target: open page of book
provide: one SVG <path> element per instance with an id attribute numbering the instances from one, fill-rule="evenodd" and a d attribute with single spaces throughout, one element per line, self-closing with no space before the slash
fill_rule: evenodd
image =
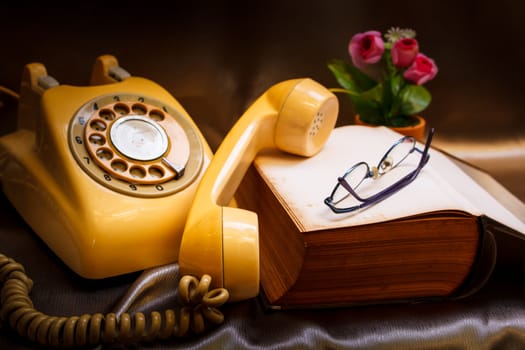
<path id="1" fill-rule="evenodd" d="M 359 162 L 366 162 L 371 166 L 377 166 L 385 152 L 403 136 L 385 127 L 373 127 L 350 125 L 334 129 L 323 149 L 315 156 L 308 158 L 299 157 L 272 150 L 260 154 L 255 161 L 255 166 L 301 230 L 305 232 L 311 231 L 376 223 L 444 210 L 454 210 L 477 216 L 485 215 L 525 235 L 525 205 L 510 193 L 506 193 L 506 197 L 511 199 L 513 205 L 511 209 L 485 189 L 487 182 L 498 183 L 489 176 L 480 174 L 484 181 L 478 182 L 446 155 L 435 149 L 430 150 L 430 158 L 416 179 L 407 186 L 380 202 L 362 209 L 348 213 L 336 214 L 324 203 L 324 199 L 329 196 L 337 182 L 337 178 L 342 175 L 353 165 Z M 413 152 L 397 167 L 375 180 L 367 179 L 366 187 L 370 194 L 378 191 L 395 182 L 409 171 L 416 167 L 421 157 L 421 153 Z M 418 142 L 416 147 L 422 150 L 425 146 Z M 497 191 L 506 191 L 503 186 L 499 186 Z"/>

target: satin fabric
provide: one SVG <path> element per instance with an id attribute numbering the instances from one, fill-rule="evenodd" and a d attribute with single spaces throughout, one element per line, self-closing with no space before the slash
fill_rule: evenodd
<path id="1" fill-rule="evenodd" d="M 521 349 L 525 344 L 525 270 L 520 264 L 502 260 L 485 286 L 477 293 L 464 299 L 449 301 L 406 302 L 393 304 L 356 306 L 327 309 L 268 310 L 260 298 L 225 305 L 221 309 L 225 316 L 225 321 L 222 325 L 210 327 L 204 334 L 132 346 L 137 349 L 148 348 L 168 349 L 181 348 L 207 349 L 448 349 Z M 0 246 L 5 253 L 24 265 L 27 273 L 35 281 L 31 296 L 37 309 L 50 315 L 80 315 L 84 313 L 107 312 L 118 310 L 130 287 L 140 277 L 139 273 L 98 281 L 85 280 L 77 276 L 59 261 L 25 224 L 4 197 L 0 197 Z M 124 308 L 130 311 L 140 311 L 163 310 L 176 304 L 174 290 L 177 281 L 171 278 L 160 278 Z M 35 345 L 16 335 L 7 326 L 0 329 L 0 348 L 13 349 L 33 349 Z M 123 345 L 104 345 L 100 349 L 122 349 Z"/>
<path id="2" fill-rule="evenodd" d="M 76 9 L 52 7 L 47 3 L 30 8 L 4 6 L 0 12 L 0 32 L 4 33 L 0 58 L 0 84 L 18 90 L 22 67 L 29 62 L 41 61 L 61 84 L 87 85 L 91 64 L 99 54 L 112 53 L 132 75 L 145 77 L 161 84 L 177 98 L 194 119 L 212 147 L 216 148 L 229 128 L 254 99 L 276 82 L 292 78 L 309 76 L 330 87 L 337 85 L 325 65 L 328 58 L 347 58 L 347 43 L 353 33 L 372 29 L 385 30 L 392 26 L 412 26 L 418 33 L 422 49 L 435 60 L 440 70 L 428 87 L 434 100 L 424 114 L 430 126 L 436 127 L 434 144 L 487 170 L 521 200 L 525 200 L 525 160 L 523 104 L 523 71 L 518 68 L 523 60 L 523 21 L 525 5 L 517 1 L 484 2 L 432 1 L 366 1 L 288 2 L 270 0 L 229 6 L 222 4 L 204 6 L 200 3 L 178 2 L 163 7 L 152 4 L 112 6 L 102 2 L 78 2 Z M 525 349 L 525 263 L 523 242 L 511 239 L 498 252 L 498 265 L 487 283 L 477 294 L 458 300 L 345 307 L 330 309 L 273 311 L 265 309 L 260 297 L 222 307 L 226 322 L 202 335 L 129 347 L 135 349 L 387 349 L 476 349 Z M 72 273 L 30 229 L 4 197 L 0 194 L 0 251 L 23 264 L 35 283 L 31 295 L 37 308 L 52 316 L 114 311 L 140 273 L 99 281 L 84 280 Z M 174 304 L 169 292 L 159 285 L 134 302 L 131 310 L 163 309 Z M 18 336 L 3 323 L 0 332 L 0 349 L 34 349 L 35 345 Z M 3 99 L 0 111 L 0 133 L 16 127 L 16 104 Z M 340 125 L 349 123 L 353 114 L 347 99 L 341 98 Z M 124 349 L 122 344 L 102 346 L 106 349 Z"/>

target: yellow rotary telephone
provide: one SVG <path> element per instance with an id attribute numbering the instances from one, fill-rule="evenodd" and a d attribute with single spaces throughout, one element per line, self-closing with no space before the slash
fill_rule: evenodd
<path id="1" fill-rule="evenodd" d="M 181 273 L 206 278 L 205 288 L 195 280 L 185 284 L 198 289 L 202 299 L 209 287 L 227 288 L 230 302 L 255 297 L 259 291 L 259 255 L 257 214 L 229 205 L 241 180 L 257 153 L 264 148 L 275 147 L 290 153 L 307 157 L 314 155 L 321 149 L 336 123 L 338 108 L 337 97 L 312 79 L 293 79 L 276 84 L 259 97 L 240 118 L 213 155 L 198 128 L 184 109 L 165 89 L 150 80 L 132 76 L 119 66 L 115 56 L 105 55 L 97 58 L 92 71 L 90 86 L 80 87 L 61 85 L 49 75 L 41 63 L 26 64 L 22 77 L 17 130 L 0 138 L 0 178 L 5 194 L 26 221 L 51 249 L 74 271 L 85 278 L 99 279 L 177 262 Z M 9 264 L 1 260 L 0 268 Z"/>
<path id="2" fill-rule="evenodd" d="M 168 92 L 152 81 L 130 76 L 118 66 L 116 59 L 111 56 L 101 56 L 95 63 L 91 78 L 91 86 L 79 87 L 60 85 L 48 75 L 44 66 L 38 63 L 26 65 L 22 78 L 17 131 L 0 138 L 0 178 L 5 194 L 32 228 L 55 253 L 75 272 L 86 278 L 101 278 L 118 275 L 176 261 L 184 224 L 199 181 L 213 155 L 197 127 L 183 108 Z"/>

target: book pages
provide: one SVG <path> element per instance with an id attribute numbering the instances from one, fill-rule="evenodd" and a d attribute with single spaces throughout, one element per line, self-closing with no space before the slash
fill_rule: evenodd
<path id="1" fill-rule="evenodd" d="M 315 156 L 308 158 L 299 157 L 274 150 L 265 151 L 256 158 L 254 165 L 287 210 L 302 232 L 377 223 L 422 214 L 446 210 L 455 210 L 477 216 L 486 215 L 497 221 L 525 234 L 524 214 L 521 218 L 517 217 L 467 174 L 446 155 L 435 149 L 430 150 L 430 159 L 418 176 L 413 182 L 384 200 L 373 205 L 353 212 L 341 214 L 333 213 L 323 201 L 332 191 L 337 182 L 337 178 L 342 175 L 354 164 L 364 161 L 371 166 L 377 165 L 383 155 L 402 135 L 382 126 L 376 127 L 349 125 L 334 129 L 323 149 Z M 416 167 L 420 159 L 420 153 L 414 151 L 402 164 L 376 180 L 367 179 L 367 185 L 372 194 L 376 185 L 378 190 L 396 182 L 400 177 Z M 418 142 L 417 147 L 422 150 L 425 146 Z"/>

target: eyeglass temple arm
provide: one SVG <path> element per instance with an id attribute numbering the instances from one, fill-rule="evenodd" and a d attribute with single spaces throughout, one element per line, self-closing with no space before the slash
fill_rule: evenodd
<path id="1" fill-rule="evenodd" d="M 397 182 L 384 189 L 384 190 L 371 196 L 367 198 L 362 198 L 354 192 L 344 178 L 338 178 L 339 183 L 348 191 L 358 200 L 362 203 L 352 208 L 352 210 L 362 208 L 371 204 L 377 201 L 382 200 L 388 197 L 396 192 L 415 179 L 421 168 L 418 166 L 415 170 L 410 173 L 406 175 Z"/>
<path id="2" fill-rule="evenodd" d="M 347 208 L 343 208 L 343 209 L 335 207 L 330 200 L 330 197 L 328 197 L 324 199 L 324 203 L 334 212 L 338 214 L 345 213 L 347 213 L 361 208 L 361 205 L 357 205 L 352 207 Z"/>
<path id="3" fill-rule="evenodd" d="M 418 168 L 422 168 L 428 161 L 429 157 L 428 153 L 433 137 L 435 130 L 434 128 L 431 128 L 429 132 L 429 134 L 427 138 L 420 162 L 418 166 Z"/>

